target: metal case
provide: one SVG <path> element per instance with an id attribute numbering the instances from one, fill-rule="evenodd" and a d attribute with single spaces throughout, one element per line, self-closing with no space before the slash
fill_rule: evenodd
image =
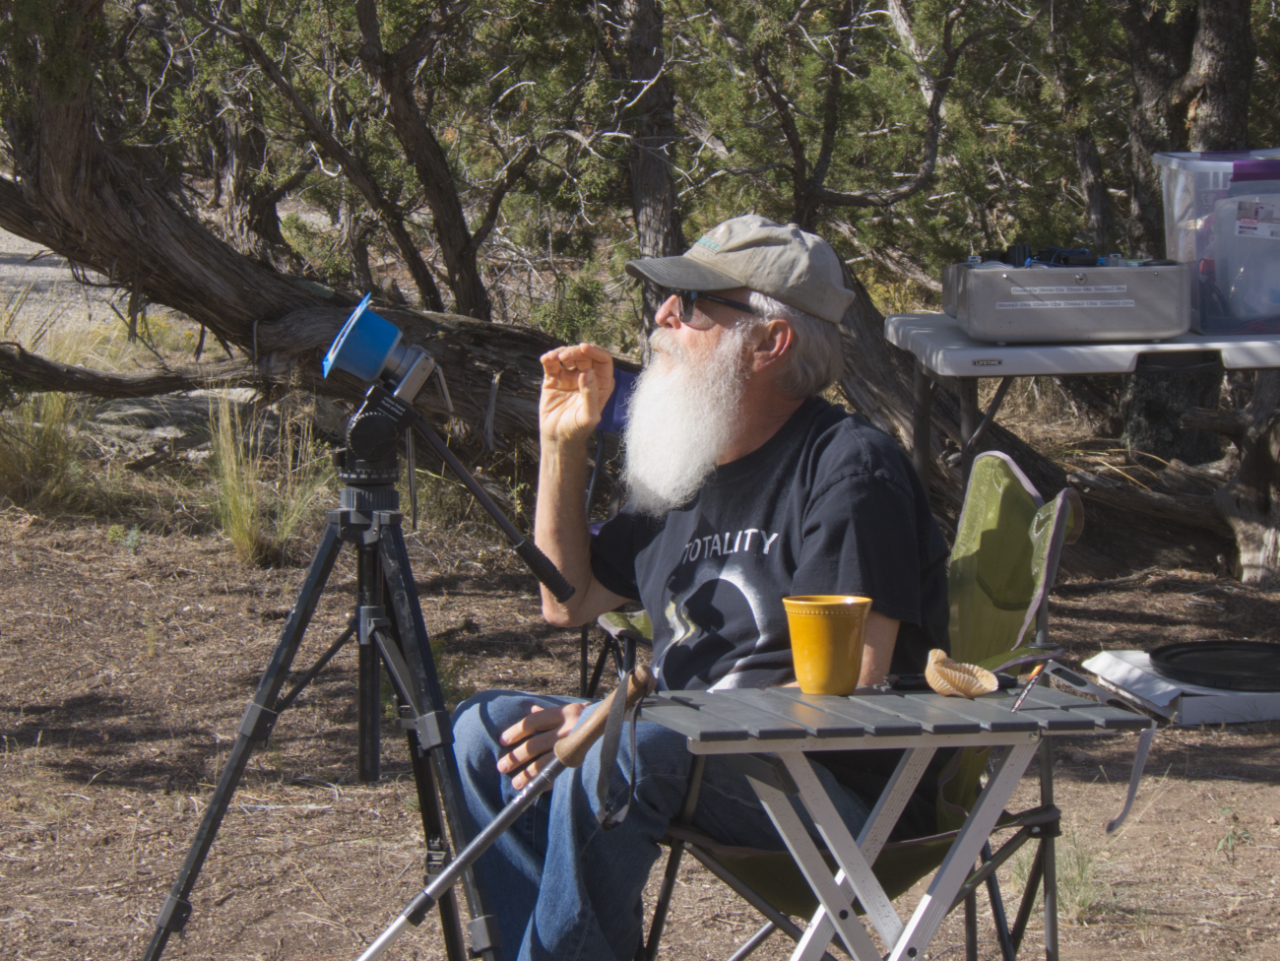
<path id="1" fill-rule="evenodd" d="M 1190 321 L 1188 298 L 1190 265 L 1158 266 L 1110 266 L 1047 268 L 994 267 L 958 264 L 943 268 L 943 311 L 957 319 L 970 338 L 999 343 L 1084 342 L 1161 340 L 1187 333 Z"/>

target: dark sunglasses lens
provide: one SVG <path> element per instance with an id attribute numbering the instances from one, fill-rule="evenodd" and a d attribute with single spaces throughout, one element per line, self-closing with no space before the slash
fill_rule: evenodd
<path id="1" fill-rule="evenodd" d="M 682 321 L 687 323 L 693 319 L 695 304 L 698 298 L 698 291 L 684 291 L 680 293 L 680 298 L 682 314 Z"/>

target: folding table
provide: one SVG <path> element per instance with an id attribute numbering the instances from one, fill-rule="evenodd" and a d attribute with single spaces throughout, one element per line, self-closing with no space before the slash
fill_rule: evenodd
<path id="1" fill-rule="evenodd" d="M 1219 366 L 1228 370 L 1280 368 L 1280 334 L 1206 335 L 1191 333 L 1159 342 L 1147 341 L 1000 345 L 971 339 L 953 318 L 944 314 L 898 314 L 885 318 L 885 338 L 914 355 L 916 361 L 913 459 L 920 477 L 927 477 L 932 400 L 937 380 L 954 378 L 960 400 L 962 455 L 966 475 L 973 456 L 973 443 L 993 420 L 1013 376 L 1114 374 L 1178 370 L 1183 371 Z M 980 423 L 977 402 L 977 378 L 1001 377 L 1002 383 Z"/>
<path id="2" fill-rule="evenodd" d="M 1001 691 L 972 700 L 943 697 L 934 693 L 861 689 L 851 697 L 804 695 L 794 688 L 708 692 L 669 692 L 643 702 L 640 716 L 686 736 L 691 753 L 738 755 L 739 763 L 820 902 L 791 958 L 817 959 L 836 935 L 856 961 L 897 961 L 921 957 L 958 895 L 1001 813 L 1044 737 L 1145 730 L 1151 723 L 1145 717 L 1044 687 L 1035 687 L 1017 714 L 1010 711 L 1014 696 Z M 996 767 L 911 918 L 902 920 L 870 869 L 936 750 L 953 747 L 992 747 Z M 906 749 L 902 760 L 857 838 L 850 834 L 804 753 L 808 751 Z M 798 795 L 839 867 L 833 874 L 788 798 Z M 852 909 L 855 896 L 889 952 L 883 956 Z"/>

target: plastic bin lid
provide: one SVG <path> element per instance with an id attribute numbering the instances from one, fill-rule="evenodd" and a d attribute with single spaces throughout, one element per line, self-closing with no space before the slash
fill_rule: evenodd
<path id="1" fill-rule="evenodd" d="M 1246 151 L 1163 152 L 1157 152 L 1152 155 L 1154 161 L 1157 165 L 1174 169 L 1197 171 L 1220 169 L 1243 162 L 1280 159 L 1280 147 Z"/>
<path id="2" fill-rule="evenodd" d="M 1232 172 L 1231 183 L 1237 183 L 1255 181 L 1269 181 L 1280 180 L 1280 157 L 1268 159 L 1252 159 L 1235 161 L 1232 166 Z"/>

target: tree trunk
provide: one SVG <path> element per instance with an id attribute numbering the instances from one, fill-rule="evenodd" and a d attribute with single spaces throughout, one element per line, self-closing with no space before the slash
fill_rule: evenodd
<path id="1" fill-rule="evenodd" d="M 675 139 L 675 99 L 673 85 L 663 73 L 666 65 L 663 43 L 663 12 L 654 0 L 623 0 L 620 11 L 622 22 L 626 24 L 625 43 L 632 89 L 640 94 L 628 125 L 630 131 L 629 164 L 632 204 L 640 256 L 645 258 L 675 256 L 683 252 L 684 245 L 671 170 L 671 152 Z M 654 315 L 662 300 L 662 292 L 646 280 L 643 284 L 643 320 L 646 336 L 652 331 Z"/>
<path id="2" fill-rule="evenodd" d="M 1114 217 L 1100 155 L 1093 134 L 1087 109 L 1081 102 L 1081 88 L 1086 78 L 1068 47 L 1066 38 L 1051 26 L 1048 38 L 1048 49 L 1053 67 L 1056 92 L 1061 105 L 1062 123 L 1071 136 L 1078 172 L 1081 192 L 1085 199 L 1089 216 L 1091 244 L 1099 255 L 1105 255 L 1113 242 Z"/>
<path id="3" fill-rule="evenodd" d="M 1089 217 L 1091 242 L 1099 256 L 1109 253 L 1115 242 L 1114 208 L 1110 198 L 1100 156 L 1092 130 L 1086 126 L 1073 131 L 1072 138 L 1082 192 L 1085 198 Z"/>
<path id="4" fill-rule="evenodd" d="M 1247 142 L 1247 115 L 1254 54 L 1249 0 L 1204 0 L 1173 12 L 1135 0 L 1110 0 L 1125 31 L 1134 88 L 1132 139 L 1134 183 L 1134 215 L 1131 233 L 1136 249 L 1150 256 L 1161 256 L 1164 243 L 1163 196 L 1152 154 L 1158 151 L 1241 149 Z M 1181 413 L 1194 408 L 1216 408 L 1222 382 L 1220 370 L 1187 374 L 1133 377 L 1124 399 L 1126 445 L 1168 461 L 1175 458 L 1192 464 L 1215 460 L 1221 452 L 1217 438 L 1206 432 L 1188 432 L 1180 426 Z"/>
<path id="5" fill-rule="evenodd" d="M 1240 452 L 1240 466 L 1234 477 L 1213 495 L 1213 502 L 1234 534 L 1238 552 L 1237 573 L 1242 581 L 1270 589 L 1280 586 L 1280 423 L 1280 372 L 1269 370 L 1258 372 L 1250 401 L 1242 410 L 1224 415 L 1217 411 L 1192 411 L 1184 419 L 1190 424 L 1220 431 L 1232 439 Z"/>

